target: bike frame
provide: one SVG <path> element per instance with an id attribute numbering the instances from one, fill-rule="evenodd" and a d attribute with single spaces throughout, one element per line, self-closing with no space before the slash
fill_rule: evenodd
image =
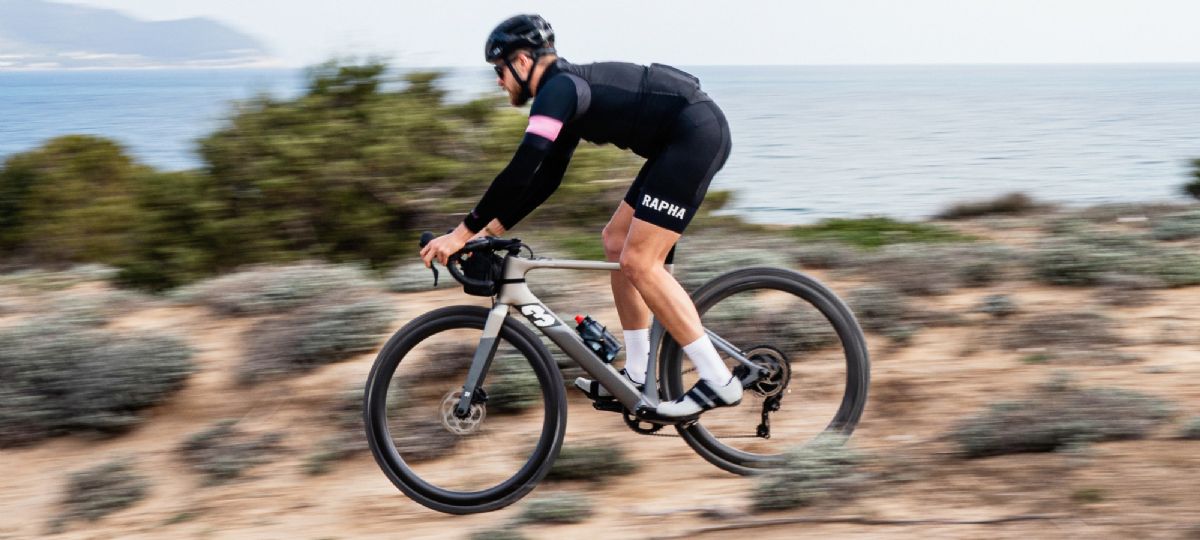
<path id="1" fill-rule="evenodd" d="M 656 377 L 657 361 L 648 361 L 645 388 L 640 394 L 636 387 L 609 364 L 597 357 L 584 343 L 572 325 L 565 323 L 533 294 L 526 283 L 526 274 L 535 269 L 560 269 L 606 271 L 620 271 L 620 263 L 580 260 L 530 259 L 507 255 L 504 264 L 503 279 L 498 283 L 499 290 L 486 321 L 480 341 L 473 358 L 456 412 L 459 416 L 465 416 L 469 409 L 475 389 L 480 387 L 497 348 L 499 332 L 511 309 L 515 309 L 604 387 L 608 389 L 627 410 L 634 412 L 656 408 L 660 401 Z M 740 350 L 712 331 L 705 329 L 716 348 L 755 370 L 759 369 Z M 665 329 L 655 320 L 651 327 L 649 358 L 654 360 Z"/>

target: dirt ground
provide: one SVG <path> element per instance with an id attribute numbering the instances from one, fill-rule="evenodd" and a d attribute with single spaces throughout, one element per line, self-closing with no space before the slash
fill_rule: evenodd
<path id="1" fill-rule="evenodd" d="M 922 329 L 908 346 L 897 347 L 881 336 L 871 336 L 872 398 L 850 444 L 888 464 L 888 470 L 905 480 L 881 483 L 848 500 L 792 511 L 753 514 L 747 509 L 757 480 L 724 473 L 697 456 L 678 438 L 643 437 L 626 430 L 617 416 L 592 410 L 587 400 L 569 393 L 568 440 L 604 441 L 621 445 L 640 466 L 637 473 L 602 483 L 544 482 L 529 497 L 542 497 L 568 491 L 585 492 L 594 502 L 594 515 L 579 525 L 525 525 L 519 529 L 529 538 L 980 538 L 1200 538 L 1200 442 L 1176 439 L 1181 421 L 1200 414 L 1200 287 L 1157 290 L 1148 306 L 1116 309 L 1094 303 L 1090 289 L 1051 288 L 1017 280 L 930 299 L 930 307 L 963 312 L 989 294 L 1008 293 L 1026 310 L 1093 309 L 1119 320 L 1127 344 L 1118 348 L 1139 360 L 1111 365 L 1022 363 L 1022 353 L 990 347 L 996 331 L 988 318 L 972 317 L 967 325 Z M 497 512 L 465 516 L 441 515 L 410 501 L 390 484 L 366 451 L 334 464 L 327 475 L 308 476 L 301 465 L 312 444 L 333 430 L 317 413 L 330 404 L 330 391 L 365 379 L 375 355 L 370 352 L 297 378 L 243 389 L 232 382 L 242 333 L 253 321 L 220 318 L 203 308 L 160 306 L 129 313 L 110 324 L 115 328 L 157 329 L 183 336 L 196 350 L 199 370 L 173 399 L 147 412 L 147 421 L 130 434 L 106 440 L 62 436 L 30 448 L 0 450 L 0 539 L 43 537 L 58 507 L 68 473 L 116 456 L 137 456 L 140 470 L 153 480 L 147 499 L 92 523 L 76 522 L 54 537 L 66 539 L 237 539 L 464 538 L 475 531 L 508 523 L 521 511 L 521 503 Z M 1068 371 L 1084 385 L 1114 386 L 1144 392 L 1172 402 L 1180 412 L 1176 421 L 1144 440 L 1102 443 L 1078 452 L 1015 455 L 964 461 L 943 436 L 954 423 L 990 402 L 1018 397 L 1056 371 Z M 245 430 L 286 432 L 284 457 L 251 470 L 247 478 L 207 487 L 180 460 L 177 448 L 185 437 L 223 418 L 236 418 Z M 437 305 L 483 302 L 454 290 L 392 295 L 397 314 L 395 327 Z M 832 281 L 833 288 L 844 295 L 849 287 Z M 598 312 L 598 317 L 615 322 L 613 312 Z M 604 279 L 594 284 L 603 293 Z"/>

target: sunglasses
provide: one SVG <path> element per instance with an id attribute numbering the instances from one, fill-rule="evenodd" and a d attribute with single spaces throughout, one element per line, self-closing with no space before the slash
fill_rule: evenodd
<path id="1" fill-rule="evenodd" d="M 505 66 L 501 65 L 493 65 L 493 67 L 497 77 L 503 79 L 505 71 Z"/>

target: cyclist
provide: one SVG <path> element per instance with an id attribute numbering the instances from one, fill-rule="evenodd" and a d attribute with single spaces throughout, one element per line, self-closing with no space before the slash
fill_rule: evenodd
<path id="1" fill-rule="evenodd" d="M 533 98 L 528 127 L 510 163 L 499 173 L 476 206 L 452 232 L 431 241 L 420 253 L 427 267 L 435 259 L 442 264 L 476 235 L 501 235 L 548 198 L 559 185 L 579 139 L 599 144 L 610 143 L 648 159 L 601 234 L 607 260 L 620 262 L 620 272 L 611 272 L 611 285 L 628 352 L 623 375 L 636 385 L 645 383 L 652 312 L 698 368 L 701 380 L 678 400 L 662 403 L 654 412 L 665 419 L 690 419 L 708 409 L 740 403 L 742 383 L 730 373 L 706 334 L 688 294 L 665 267 L 667 257 L 701 204 L 713 175 L 724 165 L 731 148 L 730 132 L 723 114 L 692 75 L 668 66 L 610 62 L 576 65 L 556 56 L 552 26 L 539 15 L 517 15 L 502 22 L 490 34 L 485 45 L 485 59 L 495 67 L 498 85 L 507 92 L 512 105 L 520 107 Z M 581 378 L 574 383 L 592 399 L 611 399 L 613 395 L 594 381 Z"/>

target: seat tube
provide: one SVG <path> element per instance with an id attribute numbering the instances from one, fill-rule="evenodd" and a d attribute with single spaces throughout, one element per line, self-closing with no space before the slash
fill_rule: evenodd
<path id="1" fill-rule="evenodd" d="M 498 347 L 498 336 L 510 309 L 507 304 L 496 303 L 491 309 L 486 320 L 481 339 L 474 355 L 467 377 L 460 400 L 456 407 L 455 412 L 460 418 L 467 416 L 475 389 L 479 388 L 488 369 Z"/>

